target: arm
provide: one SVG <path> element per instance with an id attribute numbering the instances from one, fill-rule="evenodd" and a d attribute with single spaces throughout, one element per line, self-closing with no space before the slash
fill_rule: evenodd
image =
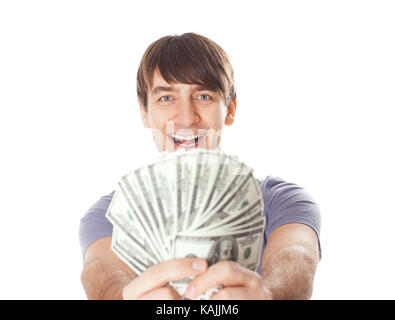
<path id="1" fill-rule="evenodd" d="M 262 260 L 262 276 L 232 261 L 222 261 L 213 265 L 203 274 L 196 277 L 188 286 L 189 297 L 193 298 L 213 287 L 219 285 L 225 286 L 219 292 L 212 295 L 211 299 L 293 299 L 307 299 L 311 297 L 315 269 L 319 259 L 318 250 L 318 240 L 314 230 L 305 225 L 296 223 L 291 223 L 279 227 L 273 231 L 269 237 Z"/>
<path id="2" fill-rule="evenodd" d="M 262 260 L 262 277 L 264 286 L 270 291 L 274 299 L 310 299 L 312 294 L 314 277 L 316 268 L 319 261 L 318 240 L 315 231 L 309 227 L 303 224 L 291 223 L 279 227 L 273 231 L 269 237 Z"/>
<path id="3" fill-rule="evenodd" d="M 207 263 L 204 259 L 194 258 L 190 258 L 174 259 L 154 265 L 146 270 L 139 276 L 111 251 L 111 236 L 94 241 L 87 249 L 84 258 L 84 267 L 81 276 L 81 281 L 87 295 L 88 299 L 148 299 L 153 300 L 160 299 L 171 300 L 182 299 L 182 297 L 172 288 L 166 286 L 168 282 L 180 280 L 205 272 L 207 268 Z"/>
<path id="4" fill-rule="evenodd" d="M 112 252 L 111 247 L 111 237 L 106 237 L 94 241 L 86 250 L 84 257 L 83 270 L 81 274 L 81 281 L 88 299 L 110 299 L 115 300 L 122 299 L 122 290 L 136 275 L 127 265 Z"/>

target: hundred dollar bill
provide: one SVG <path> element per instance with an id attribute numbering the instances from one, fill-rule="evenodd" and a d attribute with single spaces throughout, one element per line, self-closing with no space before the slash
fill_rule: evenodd
<path id="1" fill-rule="evenodd" d="M 204 212 L 206 212 L 208 208 L 210 208 L 215 200 L 218 196 L 220 194 L 226 190 L 232 180 L 232 169 L 234 169 L 231 162 L 231 159 L 227 157 L 222 154 L 214 154 L 214 156 L 217 156 L 218 166 L 217 171 L 215 174 L 213 187 L 209 193 L 208 196 L 205 200 L 201 205 L 200 215 L 195 219 L 200 220 Z"/>
<path id="2" fill-rule="evenodd" d="M 223 260 L 232 260 L 251 270 L 255 271 L 259 263 L 261 255 L 263 236 L 263 226 L 252 231 L 236 233 L 234 235 L 201 237 L 195 236 L 177 236 L 175 243 L 175 257 L 178 258 L 194 255 L 198 257 L 207 259 L 208 266 Z"/>
<path id="3" fill-rule="evenodd" d="M 202 212 L 196 220 L 193 226 L 189 229 L 192 230 L 199 228 L 203 222 L 207 220 L 215 211 L 219 204 L 227 199 L 231 198 L 234 193 L 232 190 L 237 190 L 238 186 L 243 184 L 248 178 L 248 175 L 244 173 L 247 171 L 252 172 L 252 170 L 247 167 L 242 163 L 233 163 L 234 160 L 230 159 L 230 164 L 222 166 L 222 170 L 221 170 L 216 178 L 216 183 L 212 192 L 213 195 L 211 199 L 203 204 L 204 209 L 200 212 Z"/>
<path id="4" fill-rule="evenodd" d="M 241 221 L 236 223 L 223 225 L 219 230 L 224 230 L 229 233 L 235 232 L 240 230 L 244 230 L 246 231 L 250 229 L 259 226 L 265 227 L 266 218 L 262 216 L 260 211 L 253 211 L 254 213 L 244 221 Z M 210 230 L 216 230 L 214 228 Z"/>
<path id="5" fill-rule="evenodd" d="M 141 190 L 132 181 L 137 179 L 132 179 L 132 174 L 129 174 L 122 177 L 120 183 L 118 184 L 131 209 L 130 214 L 133 222 L 137 223 L 139 227 L 142 231 L 147 239 L 148 237 L 150 241 L 150 247 L 157 257 L 158 256 L 160 261 L 166 260 L 169 258 L 167 250 L 162 250 L 163 246 L 154 223 L 152 221 L 152 213 L 150 213 L 144 203 L 143 198 L 141 194 Z"/>
<path id="6" fill-rule="evenodd" d="M 177 232 L 184 230 L 187 228 L 189 222 L 190 212 L 190 208 L 194 189 L 193 186 L 196 180 L 197 168 L 197 164 L 200 159 L 198 157 L 199 153 L 198 150 L 200 149 L 196 149 L 187 152 L 181 156 L 177 157 L 176 163 L 177 177 L 177 220 Z"/>
<path id="7" fill-rule="evenodd" d="M 195 185 L 196 187 L 194 191 L 196 194 L 192 198 L 193 203 L 190 210 L 189 219 L 189 229 L 193 229 L 194 224 L 200 220 L 200 216 L 204 213 L 205 204 L 210 200 L 210 196 L 212 191 L 215 187 L 216 178 L 221 164 L 221 159 L 218 152 L 216 152 L 209 150 L 200 151 L 198 158 L 197 170 L 195 176 Z"/>
<path id="8" fill-rule="evenodd" d="M 201 226 L 197 231 L 214 230 L 222 229 L 224 228 L 229 229 L 239 225 L 245 225 L 260 220 L 263 216 L 263 209 L 262 202 L 259 198 L 254 204 L 249 207 L 246 207 L 242 210 L 235 212 L 234 211 L 225 209 L 215 213 L 203 224 Z"/>
<path id="9" fill-rule="evenodd" d="M 246 225 L 240 224 L 239 226 L 235 226 L 231 228 L 221 228 L 209 230 L 197 230 L 192 232 L 188 234 L 184 233 L 179 234 L 179 236 L 185 236 L 183 235 L 198 237 L 224 236 L 230 235 L 233 236 L 242 233 L 250 232 L 254 232 L 264 230 L 265 224 L 265 217 L 260 217 L 255 221 L 251 222 Z"/>
<path id="10" fill-rule="evenodd" d="M 201 207 L 203 199 L 206 196 L 208 185 L 209 176 L 203 174 L 204 168 L 204 156 L 203 152 L 197 152 L 197 161 L 194 176 L 194 181 L 191 187 L 192 189 L 192 194 L 191 201 L 189 205 L 187 227 L 186 225 L 187 230 L 192 225 L 194 220 L 195 220 L 200 207 Z"/>
<path id="11" fill-rule="evenodd" d="M 137 183 L 145 205 L 146 211 L 142 212 L 143 216 L 145 214 L 148 219 L 147 219 L 152 226 L 159 244 L 162 244 L 162 250 L 169 259 L 171 251 L 169 240 L 165 230 L 166 218 L 163 208 L 163 202 L 159 197 L 158 182 L 152 168 L 153 165 L 148 166 L 134 171 L 134 175 L 136 178 L 134 186 L 137 187 Z"/>
<path id="12" fill-rule="evenodd" d="M 148 268 L 155 263 L 151 257 L 139 249 L 134 242 L 119 229 L 116 226 L 113 230 L 113 234 L 112 238 L 111 247 L 114 252 L 133 270 L 139 275 Z"/>
<path id="13" fill-rule="evenodd" d="M 112 200 L 106 216 L 114 226 L 113 233 L 112 250 L 137 273 L 141 273 L 151 265 L 174 258 L 187 257 L 199 257 L 207 259 L 210 265 L 222 260 L 233 260 L 252 270 L 258 265 L 261 254 L 263 235 L 266 221 L 263 212 L 264 205 L 260 187 L 253 175 L 253 170 L 233 156 L 224 154 L 218 150 L 206 150 L 198 148 L 194 150 L 180 150 L 170 153 L 163 153 L 149 164 L 123 176 L 117 186 L 117 190 Z M 182 295 L 191 278 L 169 283 Z M 209 290 L 206 294 L 198 298 L 206 300 L 213 291 Z"/>
<path id="14" fill-rule="evenodd" d="M 176 214 L 176 180 L 175 182 L 176 173 L 173 158 L 168 159 L 163 159 L 157 163 L 148 166 L 148 171 L 150 175 L 151 179 L 152 196 L 156 202 L 159 213 L 161 228 L 162 228 L 169 247 L 169 252 L 172 252 L 172 240 L 176 232 L 176 226 L 174 222 L 174 217 Z"/>
<path id="15" fill-rule="evenodd" d="M 206 212 L 204 216 L 200 217 L 199 223 L 195 224 L 195 229 L 199 228 L 204 224 L 217 212 L 226 212 L 233 216 L 236 216 L 240 214 L 246 209 L 254 205 L 258 199 L 260 203 L 263 211 L 263 205 L 262 192 L 256 180 L 253 175 L 252 170 L 250 173 L 244 176 L 237 176 L 242 177 L 239 181 L 237 186 L 231 185 L 226 191 L 223 196 L 220 200 L 215 206 Z"/>
<path id="16" fill-rule="evenodd" d="M 212 236 L 206 237 L 182 235 L 177 236 L 175 243 L 175 257 L 178 258 L 195 255 L 197 257 L 203 258 L 207 259 L 209 266 L 223 260 L 231 260 L 237 262 L 248 269 L 255 270 L 259 262 L 262 248 L 262 243 L 263 225 L 253 230 L 245 232 L 237 232 L 232 235 L 224 236 Z"/>
<path id="17" fill-rule="evenodd" d="M 160 255 L 152 250 L 150 237 L 146 234 L 142 228 L 139 228 L 139 224 L 135 221 L 133 219 L 131 212 L 132 210 L 128 203 L 119 186 L 118 186 L 115 191 L 108 209 L 105 215 L 108 220 L 113 224 L 113 236 L 114 234 L 114 229 L 119 228 L 130 240 L 135 246 L 139 248 L 147 254 L 154 263 L 158 263 L 161 259 Z"/>

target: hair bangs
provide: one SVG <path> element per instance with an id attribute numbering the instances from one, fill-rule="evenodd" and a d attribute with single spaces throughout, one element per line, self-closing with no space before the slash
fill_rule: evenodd
<path id="1" fill-rule="evenodd" d="M 172 38 L 166 47 L 164 47 L 156 64 L 158 70 L 167 83 L 174 83 L 195 84 L 208 87 L 210 89 L 217 92 L 222 92 L 224 89 L 221 73 L 223 71 L 218 69 L 209 53 L 197 44 L 186 41 L 184 41 L 189 39 L 176 38 Z"/>
<path id="2" fill-rule="evenodd" d="M 137 76 L 137 91 L 138 97 L 145 107 L 147 106 L 147 93 L 152 87 L 152 82 L 154 73 L 157 69 L 165 81 L 171 84 L 177 83 L 194 84 L 206 87 L 211 90 L 219 93 L 226 104 L 230 103 L 236 96 L 233 77 L 233 70 L 226 54 L 218 45 L 211 40 L 203 36 L 192 33 L 186 33 L 180 36 L 166 36 L 159 39 L 150 45 L 145 52 L 141 61 Z"/>

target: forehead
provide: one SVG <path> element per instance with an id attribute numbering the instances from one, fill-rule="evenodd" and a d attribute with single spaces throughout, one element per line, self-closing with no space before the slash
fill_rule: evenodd
<path id="1" fill-rule="evenodd" d="M 152 87 L 149 89 L 151 89 L 158 85 L 170 85 L 163 77 L 157 69 L 156 69 L 153 74 L 152 81 Z"/>
<path id="2" fill-rule="evenodd" d="M 164 79 L 160 72 L 156 69 L 153 75 L 151 88 L 148 89 L 151 93 L 158 87 L 174 87 L 175 89 L 179 88 L 183 88 L 193 87 L 193 88 L 197 87 L 201 89 L 211 90 L 206 86 L 202 86 L 202 85 L 197 83 L 195 84 L 188 84 L 179 82 L 175 82 L 169 83 Z"/>

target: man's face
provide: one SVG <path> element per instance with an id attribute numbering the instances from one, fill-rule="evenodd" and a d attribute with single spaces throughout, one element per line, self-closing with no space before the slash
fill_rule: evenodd
<path id="1" fill-rule="evenodd" d="M 199 147 L 200 148 L 213 149 L 218 148 L 221 140 L 221 133 L 224 125 L 232 125 L 235 112 L 236 100 L 228 106 L 225 105 L 219 94 L 206 88 L 193 84 L 194 85 L 180 83 L 170 84 L 166 82 L 157 70 L 153 76 L 152 86 L 147 93 L 147 111 L 140 103 L 140 110 L 145 127 L 151 128 L 154 140 L 157 147 L 160 152 L 166 150 L 171 152 L 181 148 L 191 149 Z"/>

